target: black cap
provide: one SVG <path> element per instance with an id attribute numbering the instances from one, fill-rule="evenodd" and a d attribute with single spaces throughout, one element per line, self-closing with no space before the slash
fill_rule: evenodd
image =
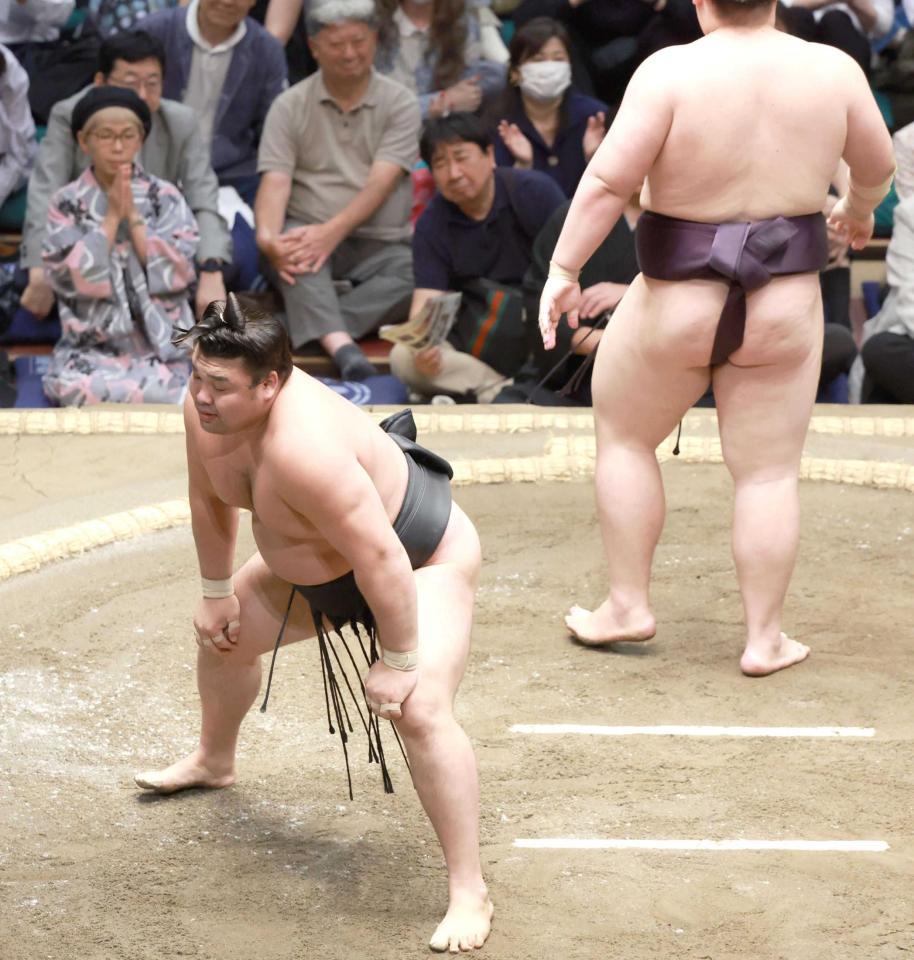
<path id="1" fill-rule="evenodd" d="M 101 110 L 111 107 L 125 108 L 135 113 L 144 128 L 145 136 L 149 134 L 151 127 L 151 114 L 147 105 L 132 89 L 107 85 L 96 85 L 83 96 L 74 107 L 71 120 L 71 130 L 74 136 L 83 129 L 92 115 Z"/>

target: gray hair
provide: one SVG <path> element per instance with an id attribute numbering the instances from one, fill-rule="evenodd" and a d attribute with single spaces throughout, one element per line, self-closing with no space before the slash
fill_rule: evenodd
<path id="1" fill-rule="evenodd" d="M 327 26 L 346 21 L 363 22 L 374 30 L 379 25 L 374 0 L 317 0 L 308 4 L 305 20 L 308 36 L 314 36 Z"/>

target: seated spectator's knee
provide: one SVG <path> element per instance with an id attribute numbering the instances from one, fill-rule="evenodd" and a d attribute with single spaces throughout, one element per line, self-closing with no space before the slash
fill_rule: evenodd
<path id="1" fill-rule="evenodd" d="M 397 255 L 391 257 L 390 273 L 407 282 L 412 290 L 414 281 L 412 252 L 410 247 L 406 245 L 397 245 Z"/>
<path id="2" fill-rule="evenodd" d="M 422 379 L 415 365 L 415 350 L 403 344 L 395 344 L 389 355 L 389 361 L 391 373 L 408 386 L 414 387 Z"/>
<path id="3" fill-rule="evenodd" d="M 877 380 L 884 369 L 887 361 L 891 363 L 891 357 L 896 351 L 896 346 L 894 342 L 896 335 L 886 332 L 875 335 L 866 340 L 860 350 L 860 354 L 867 372 Z M 914 348 L 914 340 L 911 347 Z"/>
<path id="4" fill-rule="evenodd" d="M 833 376 L 843 372 L 848 372 L 857 354 L 857 348 L 853 335 L 850 330 L 840 324 L 826 323 L 825 328 L 823 356 L 822 362 L 823 374 L 829 373 Z"/>

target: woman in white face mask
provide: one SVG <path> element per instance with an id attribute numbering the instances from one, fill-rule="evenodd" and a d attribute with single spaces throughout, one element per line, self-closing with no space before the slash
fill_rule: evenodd
<path id="1" fill-rule="evenodd" d="M 607 106 L 600 101 L 582 94 L 573 87 L 569 54 L 570 40 L 563 26 L 551 18 L 541 17 L 530 20 L 517 31 L 509 47 L 509 86 L 503 98 L 489 114 L 490 123 L 497 128 L 498 136 L 494 138 L 497 165 L 540 170 L 554 179 L 568 197 L 572 196 L 587 164 L 605 135 Z"/>

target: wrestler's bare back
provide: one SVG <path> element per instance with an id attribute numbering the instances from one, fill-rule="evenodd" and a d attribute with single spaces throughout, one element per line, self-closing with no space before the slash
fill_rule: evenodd
<path id="1" fill-rule="evenodd" d="M 345 471 L 361 468 L 369 477 L 391 522 L 397 516 L 407 484 L 407 463 L 397 445 L 375 427 L 362 411 L 323 385 L 295 369 L 272 405 L 266 425 L 262 430 L 225 435 L 204 430 L 190 395 L 185 405 L 189 457 L 194 454 L 213 493 L 227 505 L 251 511 L 254 538 L 263 559 L 272 572 L 285 581 L 306 584 L 326 582 L 347 572 L 352 566 L 327 540 L 318 528 L 324 518 L 318 513 L 306 513 L 289 505 L 282 492 L 293 471 L 305 469 L 322 483 L 334 484 Z"/>
<path id="2" fill-rule="evenodd" d="M 717 30 L 693 43 L 663 51 L 650 66 L 656 95 L 669 103 L 667 133 L 650 169 L 642 195 L 643 207 L 680 218 L 715 222 L 751 220 L 820 212 L 848 140 L 848 117 L 853 115 L 857 96 L 869 93 L 860 70 L 850 58 L 830 46 L 810 44 L 771 28 L 751 31 Z"/>
<path id="3" fill-rule="evenodd" d="M 843 156 L 853 168 L 865 169 L 880 158 L 885 129 L 861 70 L 849 57 L 833 48 L 805 42 L 770 27 L 764 28 L 715 30 L 696 42 L 663 50 L 645 62 L 632 84 L 618 116 L 588 171 L 610 184 L 622 183 L 636 171 L 630 187 L 641 188 L 641 207 L 670 216 L 707 222 L 743 221 L 820 212 Z M 727 291 L 726 284 L 710 281 L 666 282 L 638 277 L 626 299 L 628 310 L 651 318 L 640 326 L 647 348 L 686 350 L 679 355 L 685 366 L 704 365 Z M 815 314 L 818 303 L 818 276 L 811 274 L 778 278 L 748 297 L 744 346 L 731 359 L 736 363 L 765 364 L 792 353 L 804 331 L 796 329 L 795 320 Z"/>

